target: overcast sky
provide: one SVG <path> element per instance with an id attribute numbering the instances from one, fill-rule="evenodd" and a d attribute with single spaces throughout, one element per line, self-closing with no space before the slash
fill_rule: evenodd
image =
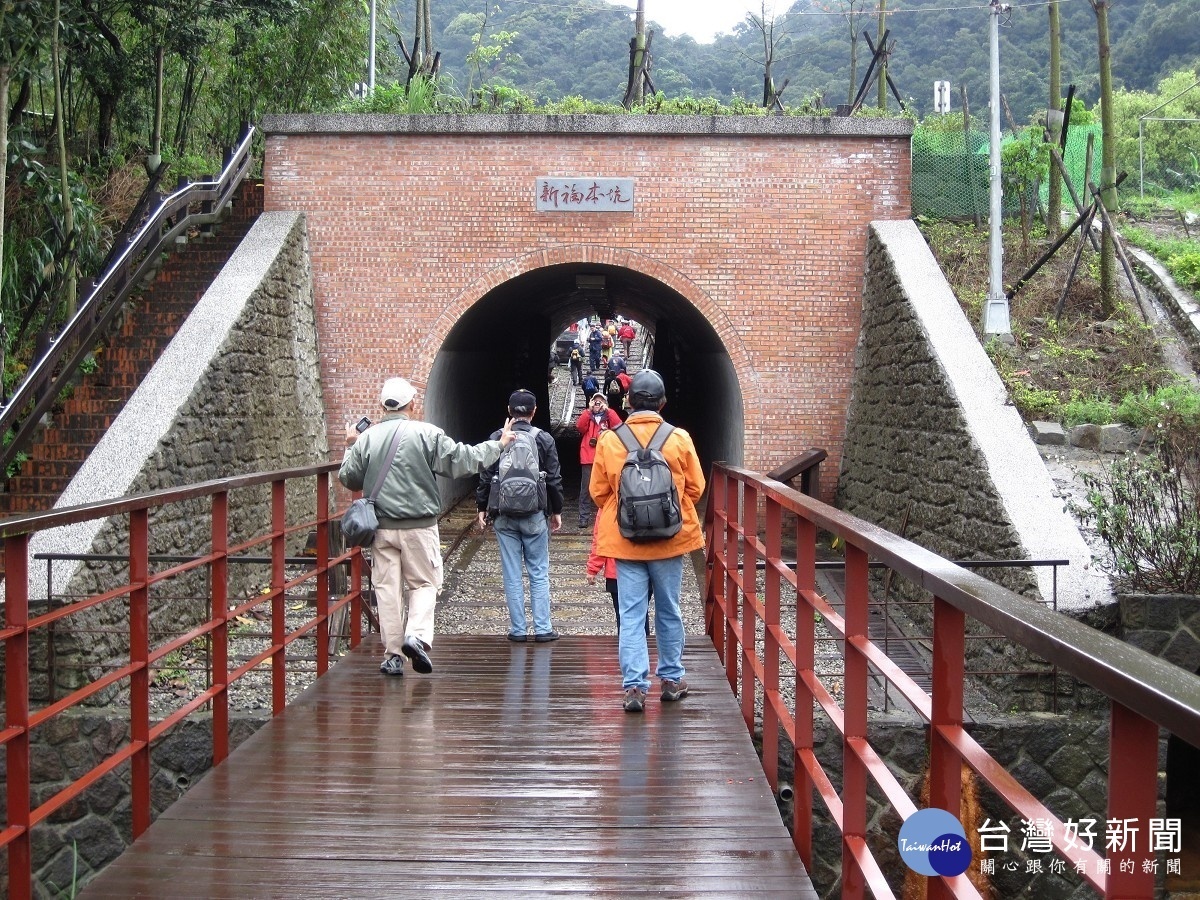
<path id="1" fill-rule="evenodd" d="M 702 43 L 710 43 L 716 33 L 729 33 L 737 23 L 741 22 L 749 10 L 759 14 L 762 4 L 757 0 L 645 0 L 646 20 L 658 22 L 669 36 L 676 37 L 685 33 Z M 638 0 L 616 0 L 622 4 L 636 9 Z M 768 7 L 775 5 L 769 0 Z M 789 4 L 780 4 L 782 9 Z"/>

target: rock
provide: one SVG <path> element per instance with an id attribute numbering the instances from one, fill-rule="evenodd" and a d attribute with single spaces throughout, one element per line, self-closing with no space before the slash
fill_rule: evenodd
<path id="1" fill-rule="evenodd" d="M 1068 442 L 1075 447 L 1092 450 L 1099 450 L 1101 446 L 1101 427 L 1094 424 L 1087 423 L 1071 427 L 1067 433 Z"/>
<path id="2" fill-rule="evenodd" d="M 1136 437 L 1131 430 L 1122 425 L 1116 424 L 1100 426 L 1100 449 L 1105 452 L 1114 453 L 1126 452 L 1134 448 Z"/>
<path id="3" fill-rule="evenodd" d="M 1031 436 L 1036 444 L 1045 445 L 1067 445 L 1067 435 L 1060 423 L 1055 422 L 1033 421 L 1030 426 Z"/>

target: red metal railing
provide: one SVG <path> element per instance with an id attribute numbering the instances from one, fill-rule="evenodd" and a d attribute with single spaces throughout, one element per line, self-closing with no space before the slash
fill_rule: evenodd
<path id="1" fill-rule="evenodd" d="M 298 640 L 315 638 L 317 678 L 329 669 L 329 620 L 342 609 L 349 608 L 350 644 L 355 647 L 361 639 L 363 557 L 357 549 L 330 556 L 330 479 L 337 463 L 218 480 L 99 503 L 12 518 L 0 522 L 5 562 L 4 626 L 0 634 L 5 646 L 5 726 L 0 736 L 6 759 L 7 818 L 0 845 L 8 847 L 9 893 L 12 898 L 29 898 L 32 890 L 31 829 L 108 774 L 128 762 L 131 774 L 132 838 L 140 836 L 151 824 L 151 743 L 196 710 L 212 708 L 214 766 L 229 754 L 229 688 L 257 667 L 270 664 L 273 716 L 286 706 L 285 680 L 289 648 Z M 30 539 L 37 531 L 112 517 L 128 517 L 128 581 L 89 597 L 30 616 Z M 61 713 L 120 686 L 129 690 L 130 739 L 105 759 L 52 796 L 34 806 L 30 786 L 30 732 Z M 30 701 L 30 637 L 69 616 L 115 603 L 128 605 L 128 658 L 67 695 L 34 710 Z M 169 504 L 210 500 L 210 541 L 190 560 L 153 573 L 150 564 L 150 512 Z M 151 671 L 165 656 L 198 640 L 211 642 L 212 683 L 158 722 L 150 721 Z M 212 586 L 206 620 L 154 647 L 150 639 L 151 589 L 187 574 L 206 571 Z M 270 491 L 270 524 L 265 532 L 232 545 L 228 536 L 232 495 L 267 485 Z M 255 547 L 270 547 L 270 585 L 244 601 L 232 601 L 228 591 L 229 561 Z M 266 649 L 231 669 L 229 623 L 264 605 L 270 608 L 271 635 Z M 284 598 L 301 586 L 310 588 L 315 601 L 312 616 L 288 631 Z M 302 572 L 287 577 L 287 546 L 316 531 L 315 556 Z M 312 480 L 313 519 L 289 516 L 289 495 L 295 501 L 304 480 Z M 330 576 L 338 566 L 349 567 L 346 594 L 330 597 Z"/>
<path id="2" fill-rule="evenodd" d="M 1200 678 L 973 574 L 908 541 L 753 472 L 719 464 L 714 467 L 708 504 L 708 631 L 726 667 L 729 683 L 738 695 L 746 725 L 753 730 L 758 686 L 762 689 L 763 765 L 772 789 L 779 790 L 779 730 L 783 730 L 794 746 L 794 842 L 807 866 L 813 863 L 813 792 L 841 833 L 841 889 L 845 897 L 894 895 L 867 843 L 868 787 L 872 781 L 902 820 L 918 807 L 867 740 L 868 680 L 872 670 L 892 684 L 930 726 L 929 805 L 961 817 L 961 773 L 964 762 L 1021 818 L 1050 822 L 1053 850 L 1105 897 L 1148 898 L 1154 896 L 1153 854 L 1144 841 L 1130 854 L 1135 864 L 1105 872 L 1101 854 L 1073 840 L 1062 822 L 964 730 L 965 633 L 968 616 L 1102 692 L 1110 699 L 1110 759 L 1121 760 L 1119 776 L 1109 771 L 1107 820 L 1133 820 L 1144 825 L 1157 814 L 1159 727 L 1200 748 Z M 932 694 L 925 693 L 867 637 L 868 563 L 879 561 L 933 596 Z M 841 616 L 816 589 L 817 533 L 839 536 L 845 544 L 845 613 Z M 840 707 L 813 667 L 817 615 L 843 644 L 844 685 Z M 842 768 L 832 777 L 815 754 L 815 704 L 841 734 Z M 979 897 L 967 876 L 930 878 L 929 897 Z M 785 516 L 796 516 L 795 570 L 782 560 Z M 794 705 L 781 692 L 781 671 L 794 670 Z M 794 591 L 795 609 L 783 607 Z M 760 587 L 756 568 L 765 561 Z M 840 773 L 842 790 L 833 786 Z"/>

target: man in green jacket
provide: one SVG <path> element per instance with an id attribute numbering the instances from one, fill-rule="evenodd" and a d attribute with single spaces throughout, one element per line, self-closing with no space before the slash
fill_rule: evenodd
<path id="1" fill-rule="evenodd" d="M 435 600 L 444 580 L 438 525 L 441 503 L 436 476 L 459 478 L 475 476 L 498 461 L 502 447 L 514 439 L 509 419 L 497 440 L 488 440 L 473 446 L 455 442 L 437 426 L 415 419 L 416 389 L 404 378 L 389 378 L 383 385 L 380 400 L 385 412 L 381 420 L 359 434 L 352 423 L 346 427 L 347 450 L 338 475 L 341 484 L 356 492 L 374 481 L 388 456 L 394 433 L 401 431 L 395 456 L 374 504 L 379 524 L 373 546 L 373 578 L 385 657 L 379 669 L 385 675 L 402 676 L 404 657 L 408 657 L 416 673 L 432 672 L 429 654 L 433 643 Z"/>

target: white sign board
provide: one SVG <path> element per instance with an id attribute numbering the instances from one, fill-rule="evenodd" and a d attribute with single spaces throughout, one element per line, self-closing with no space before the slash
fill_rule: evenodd
<path id="1" fill-rule="evenodd" d="M 545 176 L 535 179 L 535 205 L 537 211 L 556 212 L 632 212 L 634 207 L 634 180 L 630 178 L 578 178 Z"/>

